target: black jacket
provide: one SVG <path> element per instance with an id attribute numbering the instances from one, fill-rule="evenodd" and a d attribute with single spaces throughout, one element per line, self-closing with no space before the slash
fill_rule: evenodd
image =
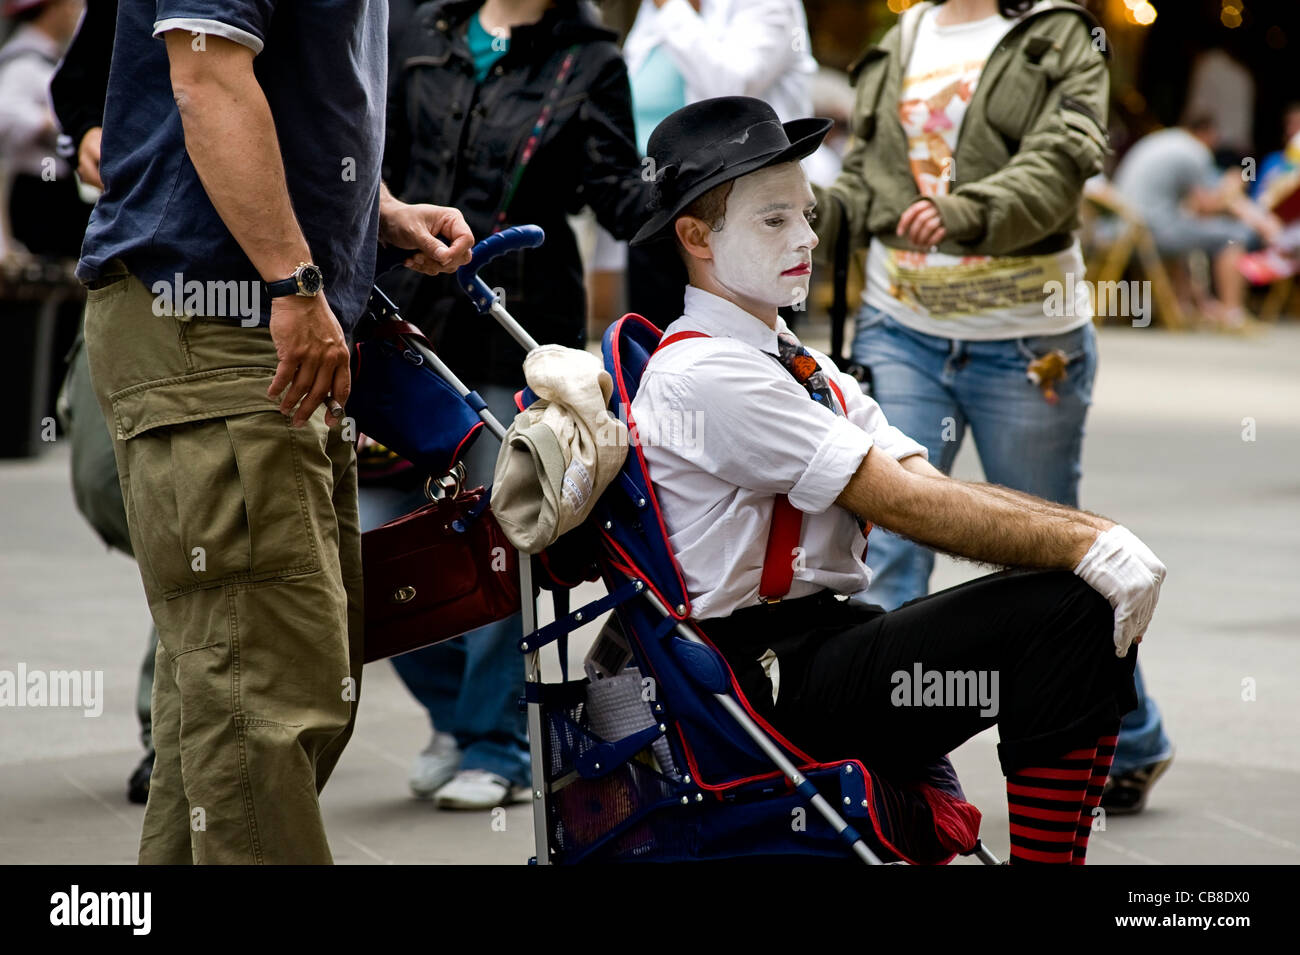
<path id="1" fill-rule="evenodd" d="M 62 131 L 70 137 L 73 151 L 72 164 L 76 165 L 76 151 L 85 135 L 92 127 L 102 127 L 116 22 L 118 0 L 89 0 L 81 23 L 50 83 L 51 101 Z"/>
<path id="2" fill-rule="evenodd" d="M 394 194 L 403 200 L 454 206 L 465 216 L 477 241 L 490 234 L 516 165 L 570 48 L 576 56 L 548 123 L 507 210 L 506 225 L 535 223 L 547 230 L 545 245 L 495 261 L 481 273 L 488 286 L 504 290 L 504 306 L 540 341 L 581 347 L 585 340 L 586 309 L 581 259 L 565 216 L 590 205 L 602 225 L 618 238 L 630 237 L 646 217 L 649 195 L 635 143 L 627 69 L 611 32 L 600 25 L 588 4 L 561 0 L 535 24 L 512 29 L 509 50 L 478 85 L 465 37 L 468 21 L 483 0 L 435 0 L 419 7 L 412 21 L 390 40 L 390 91 L 384 176 Z M 383 283 L 403 308 L 405 316 L 433 335 L 436 348 L 455 371 L 472 383 L 521 384 L 523 351 L 488 317 L 480 317 L 448 276 L 427 278 L 400 269 Z"/>

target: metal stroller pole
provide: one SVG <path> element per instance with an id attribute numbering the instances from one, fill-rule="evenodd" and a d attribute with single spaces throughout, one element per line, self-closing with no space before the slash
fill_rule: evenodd
<path id="1" fill-rule="evenodd" d="M 506 310 L 489 287 L 477 275 L 478 270 L 490 260 L 508 252 L 540 245 L 544 240 L 544 231 L 538 226 L 517 226 L 489 236 L 474 247 L 470 262 L 457 271 L 457 282 L 480 313 L 489 313 L 528 352 L 539 345 Z M 531 763 L 533 820 L 537 866 L 550 863 L 549 831 L 545 795 L 540 701 L 530 700 L 527 704 L 527 722 Z M 537 630 L 536 611 L 529 555 L 518 552 L 521 591 L 522 631 L 526 634 Z M 421 347 L 419 351 L 463 396 L 470 392 L 430 350 Z M 541 684 L 540 650 L 531 650 L 525 658 L 525 684 Z M 504 440 L 506 428 L 484 407 L 479 410 L 480 417 L 499 440 Z"/>
<path id="2" fill-rule="evenodd" d="M 489 311 L 494 317 L 527 352 L 539 347 L 539 343 L 529 335 L 498 301 L 494 300 Z"/>

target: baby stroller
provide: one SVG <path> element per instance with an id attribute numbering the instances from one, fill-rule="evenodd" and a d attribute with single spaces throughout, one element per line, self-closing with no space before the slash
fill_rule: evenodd
<path id="1" fill-rule="evenodd" d="M 726 662 L 691 616 L 691 604 L 638 442 L 630 408 L 643 370 L 662 333 L 642 316 L 628 314 L 609 327 L 602 342 L 603 362 L 615 385 L 609 411 L 626 423 L 632 436 L 624 465 L 583 526 L 563 536 L 537 561 L 538 584 L 556 595 L 555 622 L 537 628 L 533 561 L 520 559 L 527 707 L 533 778 L 532 795 L 537 864 L 763 859 L 807 859 L 944 864 L 959 854 L 998 864 L 978 838 L 980 812 L 965 800 L 950 761 L 946 758 L 904 779 L 882 777 L 858 759 L 815 761 L 756 714 Z M 537 347 L 477 274 L 492 257 L 542 242 L 541 229 L 524 225 L 493 235 L 475 247 L 472 261 L 458 272 L 458 283 L 482 314 L 491 314 L 526 350 Z M 565 664 L 567 635 L 609 611 L 613 611 L 588 659 L 588 677 L 570 681 Z M 607 594 L 571 611 L 568 591 L 583 580 L 603 580 Z M 562 682 L 542 682 L 541 650 L 553 642 L 561 649 Z M 432 353 L 415 344 L 463 397 L 473 395 Z M 479 411 L 489 430 L 502 439 L 505 429 L 484 409 Z M 526 388 L 515 397 L 521 411 L 535 398 Z"/>

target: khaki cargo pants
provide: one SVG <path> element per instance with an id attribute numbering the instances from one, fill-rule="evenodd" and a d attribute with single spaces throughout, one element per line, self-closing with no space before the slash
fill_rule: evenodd
<path id="1" fill-rule="evenodd" d="M 116 262 L 88 293 L 85 336 L 94 388 L 111 430 L 133 548 L 159 635 L 152 706 L 156 758 L 139 851 L 141 864 L 332 862 L 317 798 L 353 730 L 362 666 L 362 581 L 355 456 L 339 425 L 330 428 L 320 407 L 302 429 L 294 429 L 266 394 L 278 360 L 268 329 L 154 314 L 152 292 Z"/>

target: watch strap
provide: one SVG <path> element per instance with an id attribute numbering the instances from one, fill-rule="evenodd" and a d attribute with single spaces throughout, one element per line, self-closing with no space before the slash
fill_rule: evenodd
<path id="1" fill-rule="evenodd" d="M 265 283 L 270 296 L 274 298 L 289 295 L 295 295 L 298 291 L 298 282 L 296 273 L 287 278 L 272 282 Z"/>

